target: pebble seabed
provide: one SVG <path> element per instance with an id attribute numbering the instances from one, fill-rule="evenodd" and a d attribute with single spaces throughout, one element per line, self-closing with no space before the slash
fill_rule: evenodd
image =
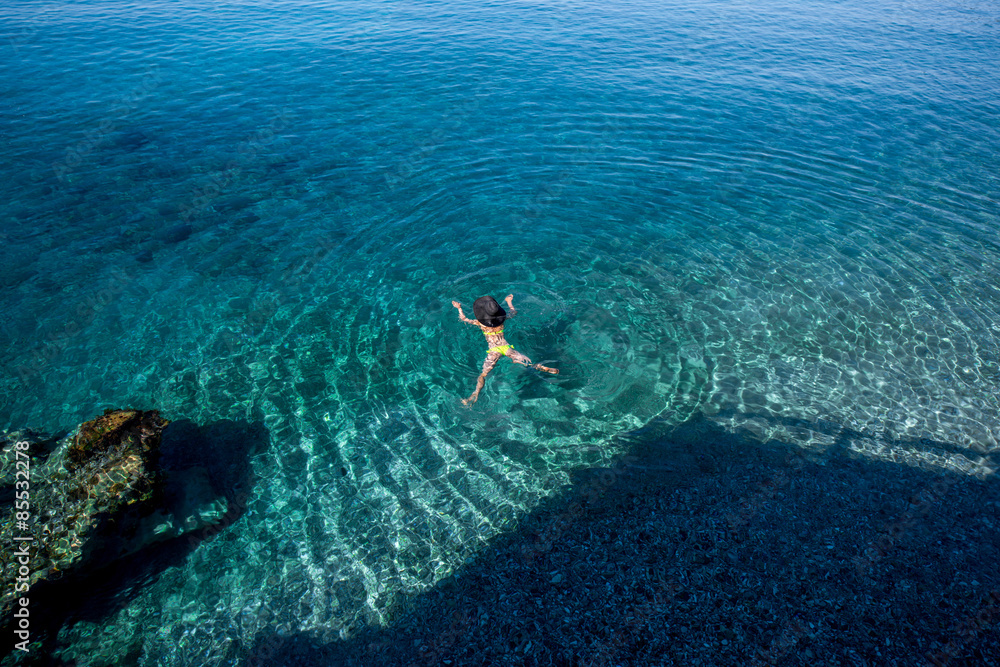
<path id="1" fill-rule="evenodd" d="M 351 638 L 329 642 L 310 634 L 264 636 L 243 656 L 245 664 L 322 665 L 749 665 L 839 664 L 844 665 L 1000 665 L 1000 575 L 993 565 L 1000 559 L 1000 533 L 994 520 L 1000 505 L 1000 486 L 992 475 L 943 474 L 871 461 L 845 449 L 807 457 L 799 447 L 734 436 L 697 419 L 632 448 L 613 467 L 581 471 L 569 488 L 544 502 L 512 534 L 499 537 L 486 552 L 431 592 L 402 604 L 386 628 L 361 630 Z"/>

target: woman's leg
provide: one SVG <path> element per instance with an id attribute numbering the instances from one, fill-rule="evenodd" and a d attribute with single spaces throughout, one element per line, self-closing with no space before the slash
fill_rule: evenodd
<path id="1" fill-rule="evenodd" d="M 513 349 L 508 351 L 508 355 L 513 362 L 527 366 L 546 372 L 553 374 L 558 374 L 559 370 L 546 367 L 540 364 L 532 364 L 530 358 L 523 354 Z"/>
<path id="2" fill-rule="evenodd" d="M 482 371 L 477 380 L 475 391 L 467 398 L 462 400 L 463 404 L 468 405 L 475 403 L 481 390 L 485 384 L 485 379 L 495 366 L 501 355 L 498 353 L 489 353 L 484 361 Z"/>

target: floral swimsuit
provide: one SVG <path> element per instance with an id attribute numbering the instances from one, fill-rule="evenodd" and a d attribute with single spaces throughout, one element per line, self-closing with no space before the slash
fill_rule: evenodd
<path id="1" fill-rule="evenodd" d="M 501 327 L 494 331 L 488 331 L 484 328 L 482 331 L 490 346 L 487 351 L 487 355 L 483 365 L 483 373 L 488 372 L 493 368 L 502 356 L 507 356 L 514 362 L 529 366 L 531 365 L 531 360 L 525 355 L 513 349 L 513 346 L 507 343 L 503 335 L 503 328 Z"/>

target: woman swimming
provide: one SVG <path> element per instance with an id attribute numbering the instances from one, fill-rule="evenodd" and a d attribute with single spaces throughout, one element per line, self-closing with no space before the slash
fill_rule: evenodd
<path id="1" fill-rule="evenodd" d="M 475 391 L 461 402 L 467 405 L 475 402 L 484 385 L 486 376 L 491 372 L 501 357 L 506 356 L 514 362 L 553 374 L 558 374 L 558 370 L 533 363 L 527 356 L 515 350 L 505 339 L 503 324 L 508 316 L 507 312 L 490 296 L 482 296 L 475 301 L 473 307 L 476 320 L 469 319 L 463 314 L 461 304 L 452 300 L 452 305 L 457 308 L 460 320 L 479 327 L 485 336 L 488 346 L 487 355 L 483 364 L 482 371 L 478 378 Z M 517 312 L 512 303 L 512 295 L 508 295 L 505 300 L 512 318 Z"/>

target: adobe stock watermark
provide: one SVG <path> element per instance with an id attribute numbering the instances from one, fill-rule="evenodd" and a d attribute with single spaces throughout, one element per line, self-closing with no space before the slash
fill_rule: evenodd
<path id="1" fill-rule="evenodd" d="M 15 477 L 15 527 L 19 534 L 13 536 L 16 548 L 13 552 L 12 564 L 16 564 L 16 577 L 14 591 L 18 595 L 13 615 L 15 625 L 14 634 L 18 641 L 14 645 L 15 650 L 29 652 L 31 628 L 30 599 L 28 595 L 30 588 L 32 549 L 37 549 L 32 531 L 34 519 L 31 509 L 31 474 L 29 450 L 31 445 L 26 441 L 17 441 L 14 446 L 16 470 Z"/>
<path id="2" fill-rule="evenodd" d="M 237 156 L 229 160 L 224 167 L 213 172 L 208 182 L 195 190 L 190 199 L 181 207 L 180 218 L 185 224 L 204 211 L 226 190 L 231 186 L 263 149 L 273 143 L 280 132 L 289 126 L 291 114 L 289 109 L 283 108 L 270 121 L 267 125 L 259 128 L 238 144 L 236 150 Z"/>
<path id="3" fill-rule="evenodd" d="M 43 369 L 49 365 L 55 357 L 62 353 L 74 338 L 96 319 L 99 314 L 110 306 L 132 280 L 126 272 L 117 267 L 112 270 L 112 282 L 102 289 L 87 295 L 75 307 L 67 318 L 60 322 L 59 326 L 45 335 L 43 340 L 35 345 L 31 350 L 29 359 L 14 370 L 21 386 L 26 388 L 39 380 Z"/>
<path id="4" fill-rule="evenodd" d="M 906 512 L 896 520 L 886 524 L 861 552 L 850 560 L 859 575 L 870 575 L 880 561 L 884 560 L 918 524 L 940 504 L 950 488 L 961 481 L 960 476 L 940 477 L 929 487 L 921 491 L 911 502 Z M 729 513 L 724 519 L 732 530 L 739 530 L 761 511 L 765 504 L 791 483 L 793 474 L 800 472 L 805 463 L 804 457 L 796 457 L 791 463 L 769 479 L 760 483 L 756 493 L 746 499 L 738 510 Z M 803 639 L 815 636 L 817 629 L 802 621 L 793 618 L 786 621 L 768 646 L 759 648 L 749 663 L 754 665 L 774 664 L 792 652 Z M 948 664 L 957 654 L 963 644 L 984 630 L 988 623 L 996 617 L 996 607 L 1000 594 L 994 593 L 993 603 L 966 619 L 957 635 L 947 646 L 934 654 L 928 653 L 927 658 L 935 664 Z M 987 457 L 980 457 L 966 474 L 981 479 L 993 473 L 992 461 Z"/>
<path id="5" fill-rule="evenodd" d="M 484 84 L 480 84 L 454 112 L 448 116 L 448 121 L 444 122 L 428 133 L 406 157 L 396 162 L 390 170 L 383 175 L 385 181 L 391 192 L 397 189 L 421 167 L 441 145 L 443 139 L 447 137 L 449 133 L 464 126 L 466 122 L 482 105 L 480 93 Z"/>
<path id="6" fill-rule="evenodd" d="M 281 647 L 283 643 L 282 639 L 276 636 L 272 635 L 259 645 L 256 645 L 251 655 L 242 663 L 244 667 L 269 667 L 275 664 L 275 659 L 278 651 Z"/>
<path id="7" fill-rule="evenodd" d="M 596 499 L 608 491 L 638 458 L 633 456 L 623 456 L 614 467 L 603 470 L 585 486 L 582 492 L 583 499 L 574 501 L 549 523 L 549 528 L 533 543 L 524 543 L 521 547 L 521 560 L 530 565 L 538 558 L 552 549 L 554 544 L 586 513 L 583 500 Z M 478 616 L 465 607 L 452 613 L 447 628 L 423 643 L 418 647 L 419 658 L 408 663 L 411 667 L 427 664 L 438 664 L 447 658 L 461 639 L 479 622 Z M 515 650 L 523 650 L 530 640 L 525 638 Z M 663 582 L 662 588 L 666 587 L 672 582 Z"/>
<path id="8" fill-rule="evenodd" d="M 540 190 L 514 216 L 513 223 L 519 231 L 532 220 L 540 217 L 548 206 L 552 206 L 562 200 L 565 191 L 575 180 L 575 172 L 568 168 L 561 171 Z M 611 119 L 603 130 L 589 142 L 576 148 L 571 155 L 571 162 L 575 165 L 599 155 L 602 149 L 608 145 L 608 138 L 613 135 L 622 131 L 623 125 L 616 119 Z"/>
<path id="9" fill-rule="evenodd" d="M 160 84 L 161 76 L 158 65 L 153 64 L 147 67 L 139 84 L 117 99 L 112 107 L 98 124 L 88 129 L 83 138 L 66 149 L 64 157 L 52 164 L 52 169 L 59 182 L 64 183 L 70 178 L 71 171 L 83 163 L 85 159 L 113 133 L 123 121 L 127 119 L 134 111 Z"/>
<path id="10" fill-rule="evenodd" d="M 968 644 L 989 629 L 996 629 L 997 623 L 1000 619 L 1000 590 L 995 590 L 990 592 L 989 600 L 972 614 L 965 618 L 954 635 L 949 640 L 945 646 L 936 651 L 925 654 L 926 659 L 936 667 L 944 667 L 958 660 L 964 665 L 968 663 L 962 654 Z"/>
<path id="11" fill-rule="evenodd" d="M 189 548 L 195 548 L 201 543 L 216 536 L 234 524 L 247 510 L 251 496 L 248 491 L 241 491 L 229 500 L 227 510 L 217 522 L 186 534 L 185 539 Z"/>
<path id="12" fill-rule="evenodd" d="M 629 618 L 633 626 L 638 626 L 650 620 L 654 614 L 663 612 L 676 593 L 681 584 L 672 576 L 664 576 L 658 572 L 650 581 L 653 588 L 647 599 L 630 605 L 631 614 Z M 590 667 L 599 667 L 605 665 L 619 665 L 619 649 L 633 641 L 633 637 L 620 631 L 609 640 L 599 643 L 591 648 L 592 654 L 589 659 L 584 659 L 580 664 Z"/>
<path id="13" fill-rule="evenodd" d="M 37 36 L 38 32 L 37 22 L 32 22 L 22 27 L 16 32 L 7 36 L 7 40 L 13 50 L 15 56 L 20 59 L 24 58 L 21 48 L 33 40 Z"/>
<path id="14" fill-rule="evenodd" d="M 910 532 L 920 519 L 924 518 L 940 503 L 947 492 L 962 479 L 954 474 L 947 477 L 939 477 L 930 488 L 921 491 L 904 514 L 900 518 L 884 527 L 877 539 L 870 542 L 862 551 L 862 555 L 852 559 L 859 574 L 865 575 L 871 573 L 877 563 L 886 557 L 900 542 L 903 536 Z M 967 475 L 980 479 L 993 473 L 992 462 L 989 457 L 979 457 Z"/>
<path id="15" fill-rule="evenodd" d="M 573 500 L 563 511 L 560 515 L 550 522 L 547 530 L 539 536 L 533 544 L 523 544 L 521 556 L 523 560 L 530 564 L 541 554 L 546 553 L 552 549 L 553 544 L 561 538 L 585 513 L 584 501 L 580 500 Z M 616 463 L 614 467 L 602 469 L 584 488 L 582 492 L 583 500 L 592 501 L 604 495 L 639 458 L 633 455 L 624 455 Z"/>
<path id="16" fill-rule="evenodd" d="M 263 327 L 275 314 L 280 308 L 301 299 L 301 294 L 306 293 L 310 278 L 322 264 L 326 257 L 337 248 L 338 244 L 326 238 L 321 238 L 306 257 L 299 262 L 284 269 L 276 282 L 281 287 L 281 291 L 269 291 L 254 302 L 243 315 L 246 325 L 253 329 Z M 243 339 L 238 332 L 226 328 L 220 334 L 221 342 L 225 352 L 231 355 L 241 352 Z"/>

